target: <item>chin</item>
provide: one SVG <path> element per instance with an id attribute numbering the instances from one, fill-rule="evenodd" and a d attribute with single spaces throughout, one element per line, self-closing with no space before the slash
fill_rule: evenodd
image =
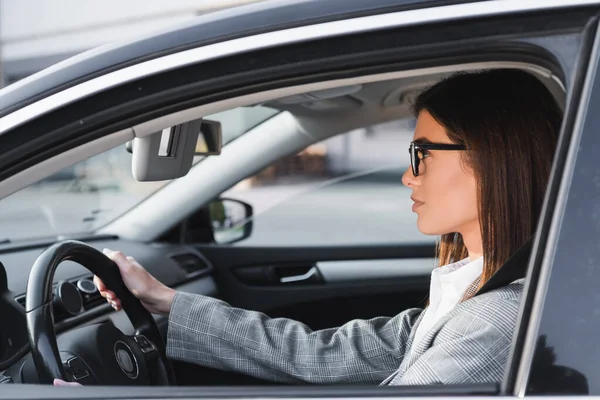
<path id="1" fill-rule="evenodd" d="M 450 230 L 440 229 L 439 222 L 433 221 L 422 221 L 422 218 L 419 218 L 417 222 L 417 227 L 420 232 L 426 235 L 439 236 L 452 231 Z"/>
<path id="2" fill-rule="evenodd" d="M 417 227 L 422 234 L 429 235 L 442 235 L 435 229 L 431 229 L 431 227 L 426 226 L 422 226 L 419 224 L 418 223 Z"/>

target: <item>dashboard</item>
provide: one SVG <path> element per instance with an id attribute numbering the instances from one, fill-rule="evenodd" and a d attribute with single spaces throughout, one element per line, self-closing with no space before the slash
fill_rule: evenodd
<path id="1" fill-rule="evenodd" d="M 30 269 L 40 253 L 52 243 L 39 243 L 26 246 L 5 245 L 0 248 L 0 374 L 11 377 L 13 382 L 19 382 L 22 368 L 29 353 L 28 333 L 25 316 L 25 296 Z M 213 267 L 207 259 L 193 247 L 166 243 L 141 243 L 123 240 L 110 236 L 89 238 L 80 240 L 101 251 L 105 248 L 122 251 L 126 256 L 132 256 L 160 281 L 169 286 L 188 292 L 213 296 L 217 295 L 216 285 L 211 274 Z M 80 264 L 70 261 L 65 261 L 58 266 L 54 278 L 54 302 L 55 330 L 57 335 L 70 329 L 104 321 L 109 319 L 126 334 L 133 334 L 133 328 L 124 312 L 115 312 L 99 294 L 92 281 L 92 274 Z M 166 334 L 167 317 L 154 316 L 164 338 Z"/>

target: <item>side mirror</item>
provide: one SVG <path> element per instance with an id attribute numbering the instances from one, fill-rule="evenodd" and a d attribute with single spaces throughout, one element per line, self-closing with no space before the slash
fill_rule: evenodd
<path id="1" fill-rule="evenodd" d="M 253 216 L 252 206 L 239 200 L 222 198 L 213 201 L 208 204 L 209 215 L 213 230 L 213 235 L 216 243 L 221 244 L 233 243 L 247 238 L 251 235 L 252 227 L 252 214 Z"/>

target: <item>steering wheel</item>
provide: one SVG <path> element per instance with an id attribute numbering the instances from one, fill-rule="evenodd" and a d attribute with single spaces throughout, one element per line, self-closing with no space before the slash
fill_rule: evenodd
<path id="1" fill-rule="evenodd" d="M 142 385 L 175 385 L 175 380 L 173 370 L 166 356 L 166 349 L 154 319 L 135 296 L 126 288 L 116 264 L 101 252 L 82 242 L 70 240 L 57 243 L 43 251 L 36 260 L 30 273 L 26 292 L 26 317 L 30 347 L 37 374 L 41 383 L 52 383 L 54 378 L 70 381 L 76 381 L 85 385 L 93 384 Z M 99 277 L 120 298 L 122 307 L 135 330 L 135 335 L 126 335 L 110 322 L 105 322 L 74 329 L 61 335 L 58 342 L 54 328 L 53 299 L 53 280 L 55 271 L 60 263 L 67 260 L 77 262 Z"/>

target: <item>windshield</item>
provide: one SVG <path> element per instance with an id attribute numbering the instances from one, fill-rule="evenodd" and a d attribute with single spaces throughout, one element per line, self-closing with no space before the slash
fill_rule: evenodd
<path id="1" fill-rule="evenodd" d="M 134 179 L 131 172 L 132 154 L 127 151 L 124 144 L 67 168 L 12 195 L 0 200 L 0 241 L 7 239 L 11 241 L 52 236 L 68 236 L 91 232 L 121 215 L 166 185 L 170 181 L 150 182 L 139 182 Z M 262 106 L 241 107 L 206 116 L 207 119 L 220 121 L 222 125 L 223 144 L 226 145 L 279 112 L 278 110 Z M 194 164 L 200 161 L 205 157 L 195 157 Z"/>

